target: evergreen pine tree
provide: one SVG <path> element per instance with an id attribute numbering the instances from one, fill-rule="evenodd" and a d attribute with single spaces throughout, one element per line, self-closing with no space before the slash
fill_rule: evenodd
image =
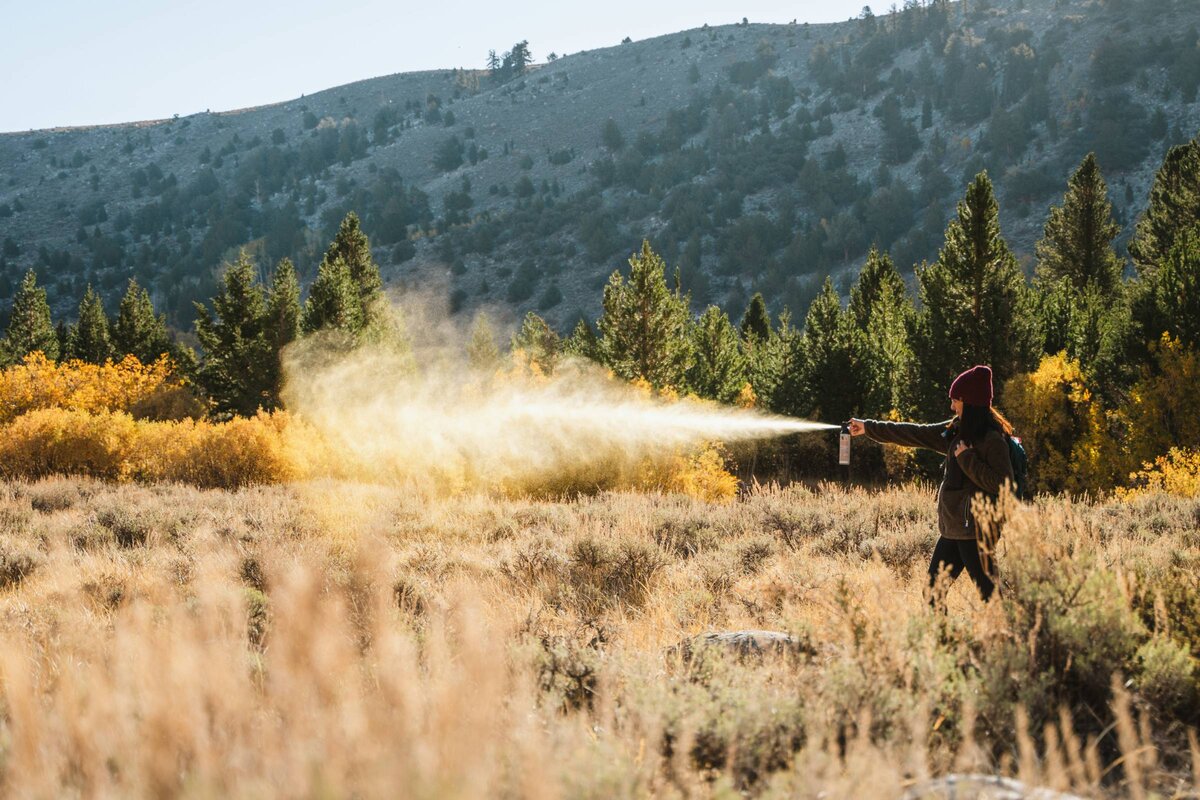
<path id="1" fill-rule="evenodd" d="M 528 66 L 533 60 L 532 54 L 529 49 L 529 45 L 527 41 L 523 40 L 514 45 L 510 53 L 511 63 L 512 69 L 515 75 L 519 76 L 525 73 Z"/>
<path id="2" fill-rule="evenodd" d="M 265 381 L 269 388 L 269 396 L 264 400 L 263 407 L 270 409 L 280 407 L 284 379 L 282 359 L 282 349 L 300 337 L 301 327 L 300 287 L 294 266 L 290 259 L 284 258 L 277 264 L 267 298 L 263 323 L 265 344 L 271 355 L 265 365 L 266 372 Z"/>
<path id="3" fill-rule="evenodd" d="M 0 363 L 6 365 L 18 362 L 31 352 L 40 351 L 49 359 L 57 359 L 60 352 L 58 339 L 52 322 L 45 289 L 37 285 L 36 275 L 33 270 L 28 270 L 14 298 L 6 337 L 0 344 Z"/>
<path id="4" fill-rule="evenodd" d="M 728 404 L 736 398 L 746 382 L 745 363 L 737 330 L 719 307 L 710 305 L 703 313 L 692 328 L 692 342 L 693 357 L 687 376 L 688 386 L 700 396 Z"/>
<path id="5" fill-rule="evenodd" d="M 630 258 L 630 275 L 627 282 L 618 270 L 612 274 L 604 290 L 602 304 L 603 312 L 598 324 L 600 335 L 599 348 L 602 361 L 619 376 L 626 379 L 642 378 L 656 388 L 682 386 L 690 356 L 688 301 L 677 288 L 672 292 L 666 285 L 664 261 L 651 249 L 648 241 L 644 241 L 641 250 Z"/>
<path id="6" fill-rule="evenodd" d="M 475 371 L 486 374 L 492 372 L 498 368 L 501 362 L 500 351 L 495 339 L 494 331 L 487 315 L 481 312 L 477 314 L 473 322 L 469 341 L 467 347 L 468 364 Z"/>
<path id="7" fill-rule="evenodd" d="M 117 316 L 112 325 L 111 343 L 113 348 L 113 358 L 118 359 L 131 354 L 144 364 L 152 363 L 165 353 L 178 359 L 178 349 L 173 343 L 166 324 L 165 315 L 156 316 L 154 308 L 148 291 L 131 278 L 128 283 L 127 290 L 120 303 Z"/>
<path id="8" fill-rule="evenodd" d="M 59 361 L 71 357 L 72 342 L 75 335 L 75 326 L 60 320 L 55 327 L 55 334 L 59 349 Z"/>
<path id="9" fill-rule="evenodd" d="M 1070 179 L 1062 205 L 1051 209 L 1045 225 L 1043 238 L 1036 245 L 1039 278 L 1051 279 L 1066 278 L 1077 292 L 1092 285 L 1104 293 L 1115 293 L 1120 284 L 1123 267 L 1111 245 L 1121 229 L 1112 217 L 1112 206 L 1108 198 L 1107 186 L 1101 174 L 1094 154 L 1088 154 Z"/>
<path id="10" fill-rule="evenodd" d="M 803 358 L 802 332 L 791 325 L 791 312 L 786 307 L 780 315 L 769 339 L 764 344 L 756 346 L 753 352 L 747 354 L 747 366 L 750 382 L 761 406 L 776 413 L 795 413 L 800 404 Z"/>
<path id="11" fill-rule="evenodd" d="M 560 354 L 561 343 L 559 335 L 540 316 L 533 312 L 528 312 L 524 318 L 520 328 L 511 340 L 511 349 L 524 363 L 534 365 L 544 374 L 549 375 L 555 370 Z"/>
<path id="12" fill-rule="evenodd" d="M 1151 189 L 1149 206 L 1138 222 L 1129 249 L 1140 278 L 1147 278 L 1165 261 L 1180 233 L 1200 223 L 1200 136 L 1183 145 L 1172 147 L 1156 175 Z"/>
<path id="13" fill-rule="evenodd" d="M 903 280 L 889 255 L 872 248 L 856 284 L 852 289 L 848 311 L 849 319 L 855 330 L 854 342 L 858 352 L 854 357 L 859 365 L 859 380 L 863 391 L 858 405 L 866 414 L 881 415 L 893 410 L 909 411 L 912 357 L 907 332 L 915 311 Z"/>
<path id="14" fill-rule="evenodd" d="M 264 327 L 268 340 L 277 351 L 299 338 L 301 331 L 300 287 L 295 268 L 290 259 L 284 257 L 278 264 L 273 275 L 267 301 L 267 311 Z"/>
<path id="15" fill-rule="evenodd" d="M 758 342 L 765 342 L 770 338 L 771 334 L 770 318 L 762 292 L 756 292 L 751 299 L 743 315 L 740 325 L 741 336 L 746 340 L 754 339 Z"/>
<path id="16" fill-rule="evenodd" d="M 906 290 L 904 282 L 889 254 L 885 252 L 881 253 L 874 245 L 869 251 L 866 261 L 859 274 L 857 282 L 850 292 L 849 310 L 858 326 L 865 331 L 872 311 L 883 293 L 890 289 L 893 295 L 903 294 Z"/>
<path id="17" fill-rule="evenodd" d="M 310 289 L 303 316 L 303 329 L 307 334 L 321 330 L 332 330 L 340 332 L 352 341 L 363 326 L 361 303 L 348 266 L 343 258 L 339 256 L 332 259 L 327 258 L 319 264 L 317 277 Z"/>
<path id="18" fill-rule="evenodd" d="M 70 339 L 70 357 L 97 364 L 101 364 L 112 357 L 112 346 L 110 338 L 109 322 L 100 299 L 89 284 L 80 305 L 78 323 Z"/>
<path id="19" fill-rule="evenodd" d="M 624 145 L 624 138 L 617 124 L 613 118 L 608 118 L 604 124 L 602 129 L 601 140 L 602 144 L 609 150 L 615 152 L 620 150 Z"/>
<path id="20" fill-rule="evenodd" d="M 1173 246 L 1159 270 L 1156 282 L 1156 304 L 1163 323 L 1163 331 L 1180 340 L 1188 347 L 1200 347 L 1200 225 L 1196 225 L 1176 235 Z"/>
<path id="21" fill-rule="evenodd" d="M 596 362 L 601 359 L 598 339 L 592 327 L 586 320 L 581 318 L 577 322 L 570 335 L 564 340 L 562 349 L 564 353 Z"/>
<path id="22" fill-rule="evenodd" d="M 1081 294 L 1074 288 L 1069 277 L 1061 277 L 1053 278 L 1040 273 L 1035 279 L 1034 303 L 1039 329 L 1039 338 L 1043 352 L 1047 354 L 1054 354 L 1068 350 L 1071 344 L 1071 334 L 1077 297 Z"/>
<path id="23" fill-rule="evenodd" d="M 837 422 L 849 418 L 856 410 L 861 400 L 860 372 L 854 360 L 859 348 L 849 312 L 843 312 L 831 279 L 827 277 L 821 291 L 810 306 L 800 342 L 801 354 L 801 376 L 796 404 L 787 411 L 792 414 Z"/>
<path id="24" fill-rule="evenodd" d="M 1025 312 L 1027 290 L 1023 273 L 1001 235 L 997 205 L 988 175 L 984 171 L 974 179 L 947 228 L 944 245 L 935 263 L 918 268 L 917 275 L 922 311 L 913 328 L 913 348 L 917 366 L 919 411 L 923 414 L 941 413 L 946 407 L 946 390 L 954 375 L 975 364 L 991 365 L 996 388 L 1026 365 L 1036 333 Z"/>
<path id="25" fill-rule="evenodd" d="M 1171 325 L 1163 302 L 1171 290 L 1160 287 L 1161 271 L 1174 254 L 1178 257 L 1186 253 L 1188 246 L 1180 250 L 1176 247 L 1176 239 L 1188 235 L 1200 222 L 1200 137 L 1185 144 L 1171 148 L 1156 175 L 1151 189 L 1149 206 L 1138 222 L 1129 249 L 1137 271 L 1137 278 L 1130 288 L 1132 313 L 1135 325 L 1132 332 L 1137 342 L 1138 356 L 1146 356 L 1146 344 L 1156 342 Z M 1174 281 L 1181 275 L 1176 268 Z"/>
<path id="26" fill-rule="evenodd" d="M 1073 297 L 1066 347 L 1068 357 L 1080 363 L 1090 386 L 1112 407 L 1122 399 L 1126 388 L 1135 380 L 1137 367 L 1143 363 L 1139 357 L 1142 345 L 1134 339 L 1134 327 L 1129 303 L 1124 301 L 1125 292 L 1117 301 L 1093 287 Z"/>
<path id="27" fill-rule="evenodd" d="M 321 279 L 321 268 L 332 267 L 339 259 L 344 265 L 353 291 L 351 303 L 352 309 L 340 309 L 341 302 L 334 302 L 332 297 L 328 296 L 324 299 L 331 302 L 330 310 L 337 308 L 337 313 L 327 319 L 338 320 L 333 326 L 343 329 L 358 337 L 366 328 L 383 323 L 382 294 L 382 282 L 378 267 L 372 257 L 368 238 L 361 230 L 359 217 L 351 211 L 343 220 L 335 237 L 326 252 L 318 270 L 318 283 Z M 344 288 L 339 286 L 333 295 L 340 296 Z M 340 282 L 340 275 L 334 277 Z"/>
<path id="28" fill-rule="evenodd" d="M 216 412 L 223 416 L 252 415 L 261 407 L 271 407 L 275 402 L 273 379 L 276 354 L 266 335 L 266 299 L 257 279 L 257 268 L 244 251 L 225 273 L 220 291 L 212 299 L 212 312 L 202 303 L 195 303 L 197 313 L 196 326 L 197 336 L 204 350 L 204 358 L 199 372 L 200 382 L 214 402 Z"/>

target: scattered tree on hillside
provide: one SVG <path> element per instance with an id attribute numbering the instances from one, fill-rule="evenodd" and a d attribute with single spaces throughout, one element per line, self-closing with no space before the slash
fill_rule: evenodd
<path id="1" fill-rule="evenodd" d="M 517 76 L 524 74 L 529 64 L 532 63 L 533 57 L 529 49 L 528 41 L 523 40 L 513 46 L 512 50 L 509 55 L 513 74 Z"/>
<path id="2" fill-rule="evenodd" d="M 613 118 L 608 118 L 602 127 L 601 142 L 605 148 L 613 152 L 621 150 L 624 146 L 624 138 L 619 127 Z"/>
<path id="3" fill-rule="evenodd" d="M 433 160 L 433 166 L 440 171 L 447 172 L 453 171 L 462 165 L 464 161 L 464 146 L 457 136 L 450 136 L 439 145 L 435 152 Z"/>
<path id="4" fill-rule="evenodd" d="M 527 41 L 523 40 L 513 45 L 511 50 L 498 57 L 494 50 L 489 50 L 486 62 L 490 78 L 497 83 L 503 83 L 525 74 L 528 67 L 534 60 Z"/>

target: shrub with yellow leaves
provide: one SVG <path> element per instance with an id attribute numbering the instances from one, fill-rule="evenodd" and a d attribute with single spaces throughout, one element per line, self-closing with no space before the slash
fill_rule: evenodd
<path id="1" fill-rule="evenodd" d="M 1074 493 L 1112 489 L 1124 475 L 1126 462 L 1111 431 L 1111 422 L 1100 402 L 1087 387 L 1079 363 L 1060 353 L 1044 357 L 1035 372 L 1015 375 L 1005 386 L 1005 409 L 1023 442 L 1029 456 L 1030 486 L 1034 491 L 1066 491 Z"/>
<path id="2" fill-rule="evenodd" d="M 1163 493 L 1187 497 L 1200 497 L 1200 449 L 1185 450 L 1173 447 L 1168 453 L 1144 464 L 1142 469 L 1131 474 L 1130 479 L 1133 484 L 1131 488 L 1117 490 L 1120 497 L 1130 499 L 1138 496 Z"/>
<path id="3" fill-rule="evenodd" d="M 10 479 L 34 479 L 54 474 L 86 476 L 115 481 L 133 480 L 181 482 L 205 488 L 235 488 L 301 479 L 317 472 L 320 453 L 320 436 L 284 412 L 260 412 L 253 417 L 215 423 L 202 420 L 157 421 L 135 420 L 129 413 L 55 408 L 30 411 L 0 429 L 0 476 Z"/>
<path id="4" fill-rule="evenodd" d="M 314 462 L 306 454 L 319 439 L 316 433 L 286 413 L 261 411 L 249 418 L 237 417 L 222 423 L 188 420 L 171 423 L 139 423 L 137 436 L 130 454 L 132 476 L 140 480 L 182 482 L 206 488 L 234 488 L 252 485 L 279 483 L 308 477 L 314 473 Z"/>
<path id="5" fill-rule="evenodd" d="M 757 395 L 751 383 L 746 382 L 739 391 L 738 395 L 734 401 L 735 406 L 744 410 L 753 410 L 757 408 L 759 403 Z"/>
<path id="6" fill-rule="evenodd" d="M 98 413 L 81 410 L 58 408 L 40 408 L 20 416 L 0 429 L 0 475 L 9 479 L 21 478 L 34 479 L 52 475 L 78 475 L 117 481 L 131 478 L 132 464 L 128 458 L 138 434 L 138 425 L 128 413 L 102 411 Z"/>
<path id="7" fill-rule="evenodd" d="M 124 411 L 137 418 L 154 419 L 177 419 L 201 414 L 204 410 L 183 381 L 176 376 L 173 363 L 165 355 L 152 364 L 143 364 L 131 354 L 118 362 L 109 361 L 101 365 L 75 360 L 56 363 L 48 359 L 39 351 L 26 356 L 21 363 L 0 371 L 0 425 L 31 411 L 56 408 L 90 412 Z"/>
<path id="8" fill-rule="evenodd" d="M 672 460 L 667 469 L 650 475 L 650 487 L 681 494 L 708 502 L 729 502 L 737 496 L 738 480 L 726 467 L 725 458 L 718 445 L 710 443 L 694 455 L 678 456 Z"/>
<path id="9" fill-rule="evenodd" d="M 1178 340 L 1165 334 L 1153 349 L 1154 368 L 1146 367 L 1120 410 L 1122 419 L 1128 430 L 1129 468 L 1152 461 L 1174 448 L 1200 448 L 1200 393 L 1195 390 L 1200 384 L 1200 351 L 1188 348 Z"/>

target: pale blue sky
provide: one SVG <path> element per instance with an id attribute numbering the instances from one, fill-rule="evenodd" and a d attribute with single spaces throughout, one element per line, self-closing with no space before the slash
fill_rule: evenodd
<path id="1" fill-rule="evenodd" d="M 741 2 L 616 0 L 582 3 L 529 0 L 413 3 L 355 0 L 345 2 L 226 0 L 155 2 L 148 0 L 0 0 L 0 131 L 132 121 L 239 108 L 280 101 L 361 79 L 412 70 L 483 66 L 488 49 L 502 51 L 527 38 L 535 58 L 617 44 L 624 36 L 640 39 L 708 24 L 729 24 L 747 16 L 752 22 L 831 22 L 859 15 L 864 0 L 745 0 Z M 877 2 L 876 14 L 888 7 Z"/>

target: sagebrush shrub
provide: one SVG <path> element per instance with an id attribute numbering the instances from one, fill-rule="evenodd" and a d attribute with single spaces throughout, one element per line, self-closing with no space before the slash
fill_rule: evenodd
<path id="1" fill-rule="evenodd" d="M 1030 510 L 1009 522 L 1000 541 L 1000 605 L 1003 623 L 977 645 L 988 649 L 983 685 L 987 688 L 988 710 L 995 717 L 1011 715 L 1011 703 L 1018 703 L 1035 715 L 1049 715 L 1062 704 L 1103 708 L 1110 704 L 1112 675 L 1132 675 L 1137 668 L 1136 652 L 1149 633 L 1133 607 L 1125 587 L 1117 573 L 1101 560 L 1098 534 L 1080 518 Z M 1046 719 L 1033 718 L 1038 725 Z"/>
<path id="2" fill-rule="evenodd" d="M 1200 674 L 1195 657 L 1189 648 L 1170 637 L 1156 636 L 1144 643 L 1137 651 L 1138 674 L 1136 684 L 1139 692 L 1160 719 L 1182 719 L 1194 724 L 1200 715 Z"/>
<path id="3" fill-rule="evenodd" d="M 17 586 L 44 563 L 44 558 L 41 553 L 25 544 L 5 539 L 0 539 L 0 589 L 7 589 Z"/>

